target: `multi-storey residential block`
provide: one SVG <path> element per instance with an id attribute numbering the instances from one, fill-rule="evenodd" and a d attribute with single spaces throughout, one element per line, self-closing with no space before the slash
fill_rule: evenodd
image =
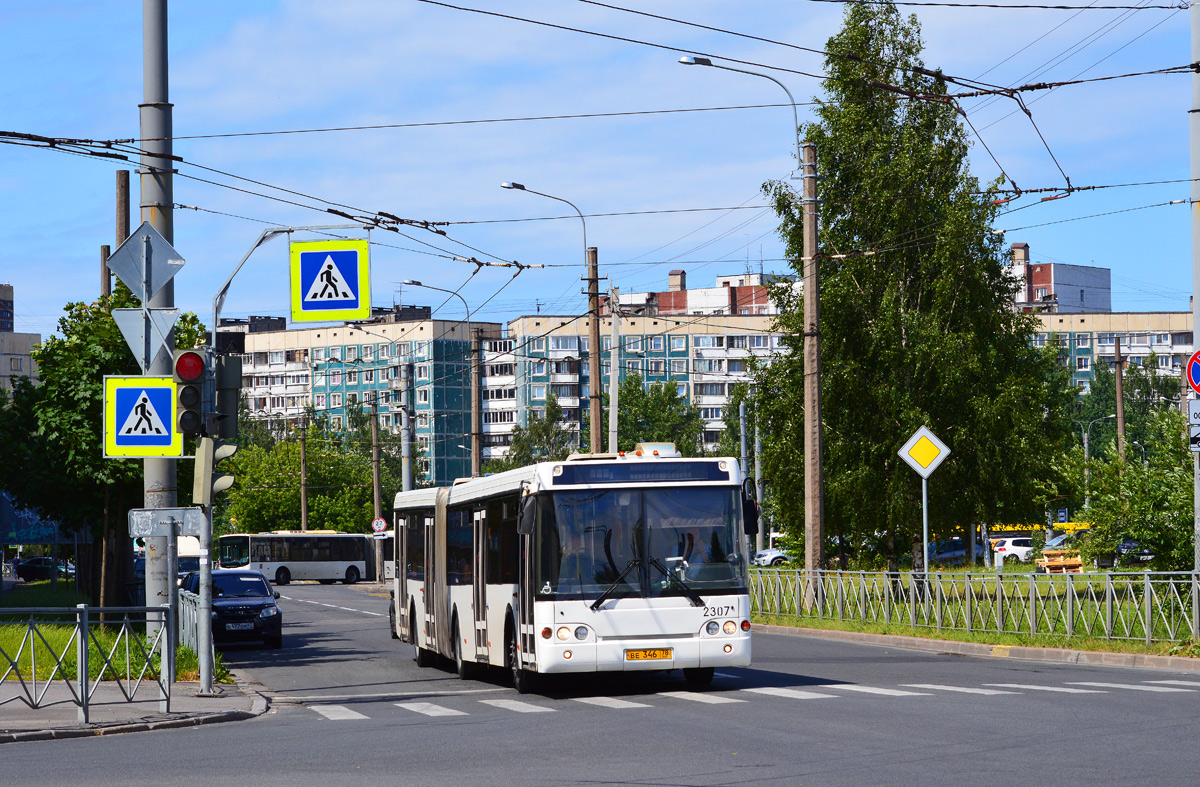
<path id="1" fill-rule="evenodd" d="M 1063 313 L 1098 313 L 1111 311 L 1111 272 L 1107 268 L 1051 262 L 1038 263 L 1031 260 L 1029 245 L 1025 243 L 1013 243 L 1011 249 L 1012 256 L 1011 273 L 1020 286 L 1013 299 L 1017 308 L 1026 311 L 1043 311 Z"/>
<path id="2" fill-rule="evenodd" d="M 398 430 L 402 423 L 402 408 L 410 407 L 415 443 L 427 464 L 430 481 L 441 485 L 470 474 L 470 355 L 468 326 L 466 322 L 430 319 L 426 310 L 390 310 L 369 323 L 246 333 L 243 360 L 243 394 L 252 418 L 281 419 L 297 423 L 308 407 L 329 416 L 336 427 L 345 424 L 347 406 L 378 403 L 381 430 Z M 479 331 L 485 344 L 500 334 L 498 323 L 475 323 L 471 327 Z"/>
<path id="3" fill-rule="evenodd" d="M 1143 365 L 1153 355 L 1157 367 L 1161 373 L 1181 375 L 1183 365 L 1194 350 L 1192 314 L 1184 312 L 1108 312 L 1104 313 L 1038 313 L 1040 329 L 1034 338 L 1034 345 L 1041 346 L 1053 341 L 1059 346 L 1061 361 L 1071 369 L 1074 381 L 1085 391 L 1089 389 L 1096 364 L 1104 363 L 1111 367 L 1115 366 L 1116 344 L 1120 342 L 1122 356 L 1127 365 Z"/>
<path id="4" fill-rule="evenodd" d="M 685 270 L 671 270 L 668 275 L 668 291 L 619 294 L 621 312 L 632 315 L 690 315 L 713 314 L 744 315 L 770 315 L 778 313 L 778 307 L 770 301 L 768 284 L 783 280 L 772 274 L 750 273 L 727 276 L 717 276 L 715 287 L 688 289 Z M 609 296 L 601 296 L 601 314 L 610 314 Z"/>
<path id="5" fill-rule="evenodd" d="M 15 318 L 13 287 L 9 284 L 0 284 L 0 387 L 11 390 L 13 379 L 20 377 L 27 377 L 36 382 L 38 378 L 38 372 L 32 357 L 32 349 L 41 342 L 40 334 L 14 332 Z"/>

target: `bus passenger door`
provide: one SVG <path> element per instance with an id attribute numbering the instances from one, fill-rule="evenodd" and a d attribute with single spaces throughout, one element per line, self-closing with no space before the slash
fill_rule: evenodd
<path id="1" fill-rule="evenodd" d="M 534 553 L 535 535 L 518 535 L 519 543 L 519 554 L 517 622 L 522 664 L 528 668 L 534 668 L 535 662 L 536 644 L 534 618 Z"/>
<path id="2" fill-rule="evenodd" d="M 425 575 L 424 590 L 425 633 L 431 650 L 445 654 L 447 649 L 439 642 L 436 610 L 441 602 L 441 591 L 445 586 L 444 574 L 439 575 L 437 568 L 439 564 L 437 548 L 437 540 L 436 515 L 424 517 L 425 551 Z M 444 565 L 444 560 L 440 563 Z"/>
<path id="3" fill-rule="evenodd" d="M 408 517 L 394 512 L 393 531 L 393 589 L 395 609 L 395 618 L 398 622 L 399 630 L 401 639 L 407 641 L 410 629 L 408 618 L 409 605 L 407 589 L 407 557 Z"/>
<path id="4" fill-rule="evenodd" d="M 473 608 L 476 654 L 476 660 L 484 663 L 488 661 L 487 601 L 486 596 L 486 509 L 473 510 L 473 556 L 474 568 L 472 573 L 473 579 Z"/>

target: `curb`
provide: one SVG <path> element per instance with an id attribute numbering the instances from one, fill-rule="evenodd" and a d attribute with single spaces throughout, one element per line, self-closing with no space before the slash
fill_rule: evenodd
<path id="1" fill-rule="evenodd" d="M 99 727 L 85 727 L 39 730 L 9 733 L 0 732 L 0 745 L 17 742 L 54 740 L 89 737 L 97 737 L 118 734 L 190 727 L 225 722 L 246 720 L 263 715 L 269 708 L 269 702 L 263 695 L 248 690 L 240 678 L 235 676 L 236 685 L 243 694 L 254 694 L 250 710 L 225 711 L 178 718 L 169 718 L 157 721 L 116 724 Z"/>
<path id="2" fill-rule="evenodd" d="M 754 630 L 766 633 L 843 641 L 866 645 L 892 647 L 943 654 L 1012 659 L 1038 662 L 1178 671 L 1200 673 L 1200 659 L 1174 656 L 1077 650 L 1023 646 L 996 645 L 931 639 L 901 635 L 889 635 L 828 629 L 815 629 L 767 624 L 754 624 Z"/>

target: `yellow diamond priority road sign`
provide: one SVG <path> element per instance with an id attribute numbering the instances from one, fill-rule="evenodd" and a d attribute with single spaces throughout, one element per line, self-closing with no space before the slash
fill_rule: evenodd
<path id="1" fill-rule="evenodd" d="M 935 435 L 926 427 L 922 426 L 915 432 L 898 452 L 899 456 L 923 478 L 927 479 L 950 453 L 950 449 Z"/>

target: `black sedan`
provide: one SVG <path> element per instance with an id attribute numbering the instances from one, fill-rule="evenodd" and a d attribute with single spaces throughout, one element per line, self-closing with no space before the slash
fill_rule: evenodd
<path id="1" fill-rule="evenodd" d="M 17 565 L 16 573 L 19 578 L 27 582 L 50 579 L 56 574 L 56 561 L 50 557 L 38 557 L 25 560 Z M 74 577 L 74 567 L 59 560 L 57 566 L 57 577 L 64 578 Z"/>
<path id="2" fill-rule="evenodd" d="M 280 594 L 272 590 L 264 576 L 258 571 L 242 569 L 213 570 L 212 629 L 214 641 L 262 640 L 269 648 L 282 648 L 282 614 L 276 602 Z M 199 592 L 199 572 L 191 572 L 184 579 L 180 589 L 195 593 Z"/>

